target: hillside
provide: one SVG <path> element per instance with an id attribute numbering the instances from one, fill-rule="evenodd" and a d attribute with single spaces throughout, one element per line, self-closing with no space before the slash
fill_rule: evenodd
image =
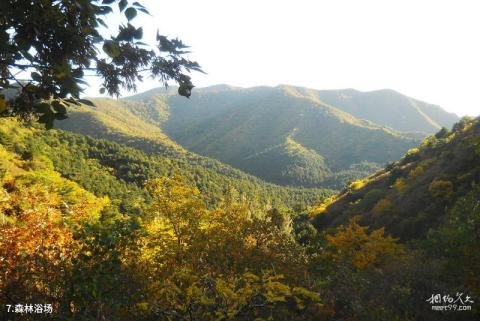
<path id="1" fill-rule="evenodd" d="M 398 131 L 422 134 L 431 134 L 439 130 L 443 127 L 449 128 L 460 119 L 454 113 L 448 113 L 439 106 L 430 104 L 413 98 L 408 97 L 392 90 L 379 90 L 368 92 L 363 92 L 351 89 L 344 90 L 316 91 L 315 94 L 321 101 L 347 112 L 360 119 L 365 119 L 380 125 L 386 126 Z"/>
<path id="2" fill-rule="evenodd" d="M 108 196 L 124 210 L 141 211 L 145 204 L 139 203 L 139 199 L 148 199 L 143 188 L 146 180 L 175 174 L 180 175 L 202 192 L 206 203 L 212 206 L 219 203 L 224 193 L 230 189 L 236 189 L 241 196 L 247 198 L 256 206 L 294 207 L 312 205 L 332 193 L 325 189 L 288 188 L 273 185 L 213 160 L 179 152 L 164 153 L 163 155 L 150 155 L 140 150 L 116 143 L 58 130 L 43 131 L 38 129 L 20 127 L 18 122 L 12 120 L 0 119 L 0 143 L 20 153 L 25 159 L 34 159 L 47 156 L 53 163 L 55 170 L 99 196 Z"/>
<path id="3" fill-rule="evenodd" d="M 364 93 L 353 91 L 318 91 L 290 86 L 242 88 L 220 85 L 195 90 L 190 100 L 175 95 L 175 89 L 154 89 L 138 95 L 119 100 L 100 99 L 94 100 L 96 107 L 83 106 L 70 113 L 70 120 L 58 122 L 57 127 L 126 144 L 151 153 L 197 157 L 187 151 L 215 159 L 270 182 L 282 185 L 340 188 L 346 183 L 372 173 L 388 161 L 397 159 L 410 148 L 418 144 L 418 137 L 422 137 L 441 126 L 450 126 L 456 118 L 437 107 L 422 103 L 392 91 Z M 387 121 L 388 117 L 407 123 L 414 127 L 397 126 Z M 347 92 L 352 92 L 349 103 L 343 97 Z M 410 105 L 415 101 L 415 109 Z"/>
<path id="4" fill-rule="evenodd" d="M 186 151 L 182 147 L 175 143 L 166 135 L 163 132 L 156 121 L 162 117 L 156 113 L 160 108 L 161 104 L 159 100 L 155 99 L 145 102 L 137 102 L 133 103 L 125 100 L 101 99 L 95 99 L 95 108 L 84 105 L 72 108 L 68 118 L 62 121 L 55 123 L 55 127 L 59 129 L 65 129 L 82 134 L 104 139 L 131 146 L 142 150 L 149 153 L 154 153 L 172 156 L 175 155 L 185 155 Z M 143 112 L 142 117 L 137 117 L 138 114 Z"/>
<path id="5" fill-rule="evenodd" d="M 403 159 L 369 178 L 353 182 L 347 190 L 312 209 L 304 205 L 321 202 L 328 193 L 324 190 L 284 188 L 268 184 L 212 160 L 198 157 L 205 162 L 196 164 L 180 156 L 162 157 L 116 143 L 58 130 L 47 131 L 36 125 L 22 123 L 13 119 L 0 119 L 0 284 L 0 300 L 7 305 L 17 302 L 41 302 L 47 297 L 52 307 L 54 319 L 85 320 L 113 318 L 117 320 L 150 319 L 173 315 L 176 319 L 217 320 L 219 316 L 236 316 L 231 320 L 366 320 L 424 320 L 428 321 L 451 320 L 452 313 L 439 314 L 428 301 L 433 293 L 462 293 L 466 308 L 455 320 L 477 320 L 480 310 L 468 299 L 480 296 L 480 279 L 477 272 L 480 264 L 478 231 L 480 227 L 480 120 L 464 119 L 449 132 L 444 130 L 425 140 L 420 149 L 411 149 Z M 278 149 L 291 155 L 305 154 L 321 162 L 309 151 L 288 137 Z M 3 308 L 0 318 L 8 320 L 12 314 Z M 361 163 L 358 169 L 368 169 L 369 163 Z M 37 315 L 31 314 L 25 320 L 35 320 Z M 358 207 L 367 209 L 362 217 Z"/>
<path id="6" fill-rule="evenodd" d="M 319 296 L 314 289 L 308 289 L 295 275 L 299 269 L 305 269 L 305 259 L 301 248 L 295 243 L 291 230 L 283 226 L 276 210 L 261 209 L 261 218 L 249 206 L 250 202 L 228 191 L 222 193 L 223 202 L 212 209 L 205 203 L 209 199 L 179 176 L 159 177 L 148 181 L 141 197 L 128 199 L 129 208 L 119 209 L 115 203 L 119 199 L 97 196 L 57 171 L 55 167 L 64 170 L 74 153 L 90 147 L 101 153 L 116 153 L 108 143 L 89 140 L 81 136 L 52 131 L 44 138 L 45 130 L 23 126 L 14 120 L 0 119 L 0 299 L 3 307 L 0 311 L 0 320 L 38 320 L 38 312 L 19 312 L 23 304 L 18 303 L 15 310 L 9 309 L 17 302 L 49 302 L 37 305 L 48 320 L 108 320 L 158 320 L 159 306 L 170 315 L 189 316 L 196 320 L 215 320 L 220 315 L 245 315 L 244 321 L 269 315 L 276 319 L 295 320 L 311 307 L 320 308 Z M 74 155 L 81 165 L 69 174 L 88 175 L 94 173 L 88 169 L 98 168 L 97 178 L 112 176 L 116 169 L 94 165 L 90 167 L 84 163 L 97 163 L 93 158 L 81 158 L 82 153 Z M 96 179 L 93 189 L 110 188 L 121 181 Z M 260 300 L 263 305 L 250 310 L 249 304 Z M 260 247 L 250 245 L 257 240 L 265 243 Z M 62 156 L 67 158 L 65 164 L 57 164 Z M 136 163 L 123 164 L 134 170 Z M 213 284 L 208 290 L 200 285 Z M 148 210 L 139 213 L 139 205 Z"/>
<path id="7" fill-rule="evenodd" d="M 447 213 L 464 197 L 480 186 L 480 120 L 464 119 L 453 127 L 452 131 L 443 130 L 425 139 L 418 148 L 413 148 L 398 162 L 389 164 L 386 168 L 362 180 L 355 181 L 340 194 L 313 210 L 315 227 L 323 229 L 343 224 L 356 215 L 361 215 L 360 223 L 374 227 L 385 227 L 387 232 L 406 240 L 414 238 L 425 237 L 430 229 L 434 228 L 444 221 Z M 480 195 L 471 195 L 478 200 Z"/>
<path id="8" fill-rule="evenodd" d="M 324 164 L 315 164 L 321 171 L 317 171 L 319 185 L 330 173 L 348 169 L 351 165 L 367 161 L 381 164 L 399 157 L 405 150 L 414 145 L 414 141 L 375 124 L 357 119 L 351 115 L 301 94 L 291 87 L 278 87 L 276 88 L 254 88 L 234 92 L 234 98 L 230 99 L 231 91 L 225 91 L 214 94 L 208 92 L 204 94 L 200 93 L 188 103 L 172 98 L 169 102 L 171 116 L 165 125 L 165 132 L 184 147 L 197 153 L 217 159 L 260 177 L 266 168 L 253 167 L 246 160 L 273 147 L 284 143 L 288 136 L 304 148 L 314 152 L 324 159 Z M 213 111 L 205 107 L 217 100 L 221 102 L 231 100 L 230 104 L 224 105 L 221 111 Z M 289 180 L 288 175 L 278 175 L 276 181 Z M 286 157 L 279 152 L 275 157 L 279 160 Z M 287 162 L 295 162 L 288 157 Z M 200 116 L 207 109 L 206 115 Z"/>

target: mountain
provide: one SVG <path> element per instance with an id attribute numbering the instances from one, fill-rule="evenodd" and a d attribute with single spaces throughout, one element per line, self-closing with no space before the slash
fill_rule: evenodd
<path id="1" fill-rule="evenodd" d="M 446 113 L 441 109 L 388 90 L 365 93 L 352 90 L 320 91 L 290 86 L 241 88 L 224 85 L 196 89 L 190 100 L 177 96 L 175 88 L 160 88 L 120 100 L 104 99 L 94 99 L 95 107 L 83 106 L 71 112 L 71 119 L 57 123 L 59 128 L 69 130 L 130 145 L 150 153 L 190 155 L 187 151 L 215 159 L 272 183 L 293 186 L 342 188 L 348 182 L 372 173 L 385 163 L 398 158 L 405 152 L 419 142 L 419 138 L 444 126 L 449 126 L 456 120 L 456 116 Z"/>
<path id="2" fill-rule="evenodd" d="M 348 169 L 351 165 L 366 161 L 381 163 L 397 158 L 408 148 L 415 145 L 415 141 L 391 130 L 364 120 L 360 120 L 337 108 L 328 105 L 291 87 L 280 86 L 275 88 L 262 87 L 242 90 L 234 89 L 200 92 L 189 101 L 183 101 L 173 97 L 167 100 L 170 109 L 170 116 L 164 127 L 167 134 L 186 148 L 200 154 L 214 158 L 260 177 L 268 170 L 269 164 L 260 167 L 258 162 L 252 167 L 252 160 L 267 152 L 277 159 L 284 159 L 304 171 L 315 171 L 318 178 L 312 183 L 319 184 L 333 172 Z M 292 143 L 308 153 L 296 153 L 294 159 L 275 146 L 291 145 Z M 292 176 L 277 170 L 277 176 L 272 178 L 275 183 L 287 184 L 292 180 Z M 304 164 L 311 164 L 312 155 L 317 160 L 315 165 L 316 169 Z M 296 161 L 300 155 L 302 161 Z"/>
<path id="3" fill-rule="evenodd" d="M 173 316 L 178 319 L 217 320 L 219 315 L 241 320 L 269 319 L 276 320 L 427 320 L 478 320 L 480 315 L 473 301 L 480 296 L 480 279 L 478 274 L 480 238 L 480 119 L 463 119 L 449 131 L 445 129 L 425 139 L 420 147 L 410 149 L 403 158 L 371 176 L 351 183 L 348 188 L 313 208 L 293 206 L 300 200 L 318 203 L 329 194 L 326 190 L 281 187 L 265 183 L 217 161 L 189 153 L 161 134 L 150 139 L 150 144 L 164 147 L 163 151 L 149 153 L 117 143 L 60 130 L 46 130 L 37 125 L 11 119 L 0 119 L 0 295 L 1 302 L 39 302 L 47 296 L 56 319 L 77 320 L 107 319 L 124 320 L 151 320 Z M 299 153 L 318 163 L 323 162 L 288 136 L 283 143 L 272 148 L 295 158 Z M 121 126 L 105 133 L 140 144 L 149 127 L 126 129 Z M 457 300 L 462 313 L 434 311 L 432 305 L 444 293 L 445 300 Z M 11 319 L 12 311 L 0 310 L 0 319 Z M 369 163 L 362 163 L 351 169 L 368 169 Z M 268 163 L 268 152 L 257 156 Z M 86 119 L 85 126 L 102 125 Z M 82 115 L 92 116 L 87 108 Z"/>
<path id="4" fill-rule="evenodd" d="M 453 126 L 452 131 L 443 130 L 425 139 L 419 147 L 411 149 L 400 161 L 390 164 L 380 171 L 362 180 L 355 181 L 338 195 L 322 204 L 312 211 L 316 227 L 322 230 L 343 224 L 356 215 L 361 215 L 360 222 L 373 228 L 385 227 L 387 232 L 405 240 L 416 238 L 425 237 L 429 231 L 444 221 L 447 213 L 454 208 L 459 206 L 461 200 L 469 195 L 478 202 L 480 186 L 480 119 L 475 120 L 466 118 Z M 472 210 L 463 210 L 467 216 Z"/>
<path id="5" fill-rule="evenodd" d="M 358 118 L 368 120 L 381 125 L 386 126 L 398 131 L 417 133 L 425 135 L 434 133 L 444 127 L 451 128 L 451 126 L 459 120 L 458 116 L 452 113 L 448 113 L 439 106 L 426 103 L 416 99 L 408 97 L 395 91 L 387 89 L 368 92 L 362 92 L 351 89 L 343 90 L 317 91 L 313 93 L 322 101 L 349 113 Z"/>
<path id="6" fill-rule="evenodd" d="M 317 90 L 299 87 L 285 85 L 281 85 L 275 88 L 282 88 L 288 91 L 295 92 L 295 95 L 306 97 L 318 101 L 336 108 L 348 113 L 359 119 L 368 120 L 377 124 L 388 127 L 400 132 L 409 133 L 417 133 L 425 135 L 433 133 L 444 127 L 449 128 L 460 119 L 456 114 L 447 112 L 439 106 L 431 104 L 409 97 L 390 89 L 386 89 L 364 92 L 353 89 L 329 90 Z M 260 89 L 267 89 L 270 87 L 257 87 L 245 89 L 226 85 L 218 85 L 209 87 L 197 89 L 193 94 L 240 91 Z M 166 90 L 162 88 L 157 88 L 129 98 L 144 99 L 149 97 L 158 96 L 175 93 L 175 90 Z"/>
<path id="7" fill-rule="evenodd" d="M 26 160 L 47 157 L 52 161 L 52 166 L 65 177 L 76 182 L 98 196 L 107 196 L 116 201 L 121 208 L 131 209 L 132 204 L 139 204 L 139 199 L 147 198 L 143 189 L 146 180 L 165 176 L 180 175 L 190 184 L 197 187 L 205 196 L 205 201 L 212 206 L 219 203 L 227 190 L 233 189 L 239 192 L 242 197 L 246 197 L 258 206 L 274 206 L 279 208 L 312 205 L 333 192 L 326 189 L 288 188 L 271 184 L 214 160 L 189 153 L 166 148 L 163 154 L 148 154 L 138 149 L 112 142 L 59 130 L 42 131 L 34 128 L 21 127 L 19 123 L 12 120 L 0 119 L 0 143 L 22 155 Z M 139 208 L 143 207 L 147 202 L 140 202 Z"/>

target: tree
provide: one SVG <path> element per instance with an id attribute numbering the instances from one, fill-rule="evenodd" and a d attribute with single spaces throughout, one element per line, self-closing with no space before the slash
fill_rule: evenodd
<path id="1" fill-rule="evenodd" d="M 339 263 L 341 261 L 345 262 L 357 269 L 361 270 L 371 266 L 380 265 L 386 258 L 400 256 L 403 252 L 403 247 L 396 243 L 397 240 L 389 236 L 385 236 L 383 228 L 373 230 L 370 234 L 367 232 L 368 227 L 358 225 L 359 216 L 355 216 L 350 221 L 348 226 L 340 226 L 334 235 L 327 235 L 327 239 L 329 246 L 330 261 Z"/>
<path id="2" fill-rule="evenodd" d="M 319 307 L 319 294 L 304 287 L 298 280 L 302 278 L 301 270 L 302 252 L 290 234 L 289 220 L 277 210 L 268 211 L 264 217 L 257 217 L 243 204 L 237 200 L 237 194 L 232 190 L 226 195 L 220 207 L 212 210 L 207 209 L 197 189 L 189 186 L 178 175 L 171 178 L 164 177 L 147 181 L 145 186 L 153 200 L 148 213 L 142 219 L 143 223 L 135 240 L 122 256 L 126 270 L 132 271 L 137 281 L 145 283 L 139 301 L 135 306 L 139 314 L 161 320 L 267 320 L 310 320 L 312 315 Z"/>
<path id="3" fill-rule="evenodd" d="M 79 257 L 90 252 L 89 248 L 82 246 L 82 241 L 76 234 L 88 224 L 95 224 L 98 220 L 101 212 L 109 203 L 108 199 L 96 197 L 76 184 L 63 178 L 56 172 L 43 166 L 31 169 L 28 161 L 21 161 L 14 154 L 7 151 L 0 144 L 0 165 L 4 166 L 4 174 L 0 181 L 0 232 L 0 302 L 14 305 L 24 300 L 28 302 L 50 302 L 57 311 L 64 301 L 67 288 L 65 284 L 71 277 L 74 266 Z M 7 319 L 3 314 L 6 310 L 2 309 L 0 313 L 0 319 Z"/>
<path id="4" fill-rule="evenodd" d="M 184 57 L 188 47 L 180 39 L 170 39 L 157 33 L 157 48 L 152 48 L 143 42 L 143 30 L 132 25 L 131 21 L 137 16 L 138 12 L 148 14 L 147 9 L 138 2 L 131 3 L 127 0 L 44 0 L 40 1 L 12 0 L 2 0 L 0 4 L 0 87 L 2 94 L 0 98 L 0 115 L 19 115 L 27 119 L 37 116 L 40 122 L 51 128 L 54 121 L 66 118 L 68 105 L 81 103 L 92 104 L 88 101 L 80 99 L 81 85 L 85 85 L 85 76 L 98 75 L 103 83 L 99 93 L 107 92 L 110 96 L 118 96 L 121 89 L 136 90 L 136 81 L 141 81 L 146 74 L 158 79 L 166 86 L 171 79 L 179 84 L 179 94 L 186 97 L 190 96 L 193 85 L 187 73 L 194 71 L 202 72 L 198 63 L 189 60 Z M 117 35 L 107 35 L 112 26 L 106 31 L 102 27 L 107 27 L 105 20 L 112 16 L 116 9 L 125 16 L 126 22 L 119 24 Z"/>
<path id="5" fill-rule="evenodd" d="M 163 266 L 165 261 L 169 261 L 168 266 L 175 266 L 185 263 L 185 252 L 198 242 L 198 235 L 205 219 L 206 209 L 200 198 L 200 194 L 199 190 L 186 185 L 180 177 L 177 176 L 172 178 L 164 177 L 148 181 L 145 188 L 152 194 L 153 202 L 151 208 L 150 220 L 145 226 L 147 241 L 143 242 L 149 256 L 155 256 L 155 263 Z"/>
<path id="6" fill-rule="evenodd" d="M 398 309 L 398 302 L 408 298 L 408 288 L 404 288 L 405 284 L 402 273 L 408 259 L 408 253 L 403 245 L 399 244 L 397 240 L 385 234 L 383 228 L 370 231 L 368 227 L 359 225 L 360 216 L 353 216 L 347 225 L 338 227 L 333 234 L 325 234 L 326 244 L 323 251 L 316 257 L 312 257 L 312 267 L 318 271 L 317 278 L 322 280 L 323 294 L 322 299 L 327 302 L 326 311 L 335 310 L 335 317 L 330 319 L 337 320 L 411 320 L 407 317 L 403 317 L 405 308 Z"/>
<path id="7" fill-rule="evenodd" d="M 450 200 L 454 195 L 454 187 L 453 183 L 447 180 L 436 179 L 434 180 L 433 180 L 428 189 L 432 197 L 439 199 L 446 200 Z"/>
<path id="8" fill-rule="evenodd" d="M 457 200 L 447 215 L 438 229 L 430 231 L 428 237 L 427 248 L 431 256 L 437 258 L 443 258 L 445 262 L 443 267 L 445 276 L 449 284 L 455 289 L 461 285 L 467 288 L 475 295 L 480 295 L 480 278 L 478 275 L 478 269 L 480 265 L 480 255 L 478 249 L 480 245 L 480 187 L 478 184 L 465 196 Z"/>
<path id="9" fill-rule="evenodd" d="M 147 303 L 140 304 L 145 310 L 149 309 L 153 311 L 159 320 L 177 321 L 212 320 L 222 321 L 245 320 L 310 320 L 315 319 L 314 313 L 320 306 L 320 298 L 318 293 L 310 291 L 304 288 L 291 286 L 286 283 L 282 275 L 276 275 L 269 270 L 259 275 L 249 272 L 240 273 L 232 277 L 228 277 L 212 275 L 205 275 L 199 276 L 190 270 L 182 269 L 163 281 L 158 301 L 151 304 Z"/>

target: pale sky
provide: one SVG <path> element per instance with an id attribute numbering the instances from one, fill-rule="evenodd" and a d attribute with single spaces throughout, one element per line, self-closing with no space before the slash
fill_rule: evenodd
<path id="1" fill-rule="evenodd" d="M 208 75 L 193 74 L 193 83 L 199 87 L 217 84 L 227 84 L 244 87 L 287 84 L 318 89 L 354 88 L 363 91 L 390 88 L 415 98 L 439 105 L 458 115 L 480 115 L 480 0 L 397 0 L 294 0 L 184 0 L 180 1 L 154 0 L 139 1 L 148 8 L 153 17 L 140 15 L 132 22 L 136 26 L 143 26 L 146 42 L 154 41 L 156 30 L 165 35 L 179 38 L 192 47 L 191 59 L 199 62 Z M 139 85 L 139 92 L 159 86 L 158 82 L 148 80 Z M 98 96 L 98 86 L 92 82 L 92 87 L 86 91 L 87 95 Z"/>

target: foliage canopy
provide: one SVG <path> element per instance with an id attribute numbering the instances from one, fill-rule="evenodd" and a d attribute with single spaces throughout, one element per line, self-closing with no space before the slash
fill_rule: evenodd
<path id="1" fill-rule="evenodd" d="M 179 95 L 189 97 L 193 86 L 188 73 L 192 71 L 201 71 L 199 64 L 186 58 L 188 46 L 178 39 L 171 39 L 157 33 L 156 39 L 157 45 L 154 49 L 143 42 L 143 27 L 135 27 L 132 23 L 138 13 L 149 14 L 147 10 L 141 3 L 124 0 L 23 1 L 7 0 L 0 3 L 0 88 L 3 94 L 0 98 L 0 113 L 6 115 L 20 115 L 24 117 L 39 115 L 39 121 L 51 129 L 54 121 L 66 118 L 67 108 L 70 104 L 91 103 L 79 98 L 87 76 L 99 76 L 103 82 L 99 92 L 119 96 L 121 89 L 136 90 L 136 81 L 141 81 L 145 75 L 158 79 L 166 86 L 169 79 L 179 83 Z M 112 26 L 107 27 L 106 20 L 119 13 L 124 16 L 124 21 L 119 25 L 117 34 L 108 34 Z"/>

